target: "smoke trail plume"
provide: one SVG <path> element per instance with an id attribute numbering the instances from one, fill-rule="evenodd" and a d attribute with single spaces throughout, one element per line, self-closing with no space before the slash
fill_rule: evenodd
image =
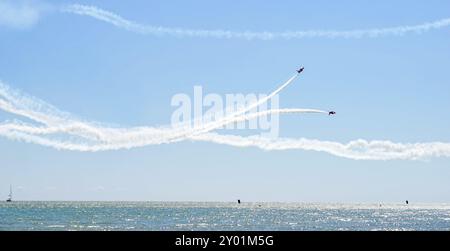
<path id="1" fill-rule="evenodd" d="M 336 30 L 313 30 L 297 31 L 275 32 L 255 32 L 251 31 L 245 32 L 240 32 L 224 30 L 210 30 L 170 28 L 166 27 L 145 25 L 128 20 L 115 13 L 101 9 L 97 7 L 77 4 L 73 4 L 62 8 L 63 12 L 92 17 L 92 18 L 109 23 L 117 27 L 133 32 L 148 35 L 153 35 L 158 36 L 167 35 L 179 37 L 198 37 L 222 39 L 235 39 L 258 40 L 289 39 L 316 38 L 359 38 L 368 37 L 373 38 L 377 37 L 394 35 L 398 36 L 410 33 L 421 33 L 433 30 L 450 27 L 450 18 L 448 18 L 416 25 L 408 25 L 384 28 L 366 29 L 346 30 L 342 31 Z"/>
<path id="2" fill-rule="evenodd" d="M 0 134 L 11 139 L 22 140 L 28 142 L 32 142 L 61 149 L 87 151 L 94 151 L 120 149 L 127 149 L 142 146 L 177 142 L 187 139 L 191 136 L 212 131 L 231 123 L 239 122 L 273 114 L 304 113 L 319 113 L 326 114 L 326 111 L 311 109 L 277 109 L 247 114 L 241 114 L 240 110 L 237 113 L 226 116 L 216 121 L 209 122 L 193 128 L 165 128 L 143 127 L 121 128 L 104 126 L 98 123 L 87 122 L 79 120 L 67 113 L 58 110 L 52 106 L 39 99 L 22 94 L 12 89 L 0 82 L 0 109 L 17 115 L 22 116 L 43 124 L 45 126 L 39 126 L 22 123 L 20 122 L 0 124 Z M 82 144 L 56 140 L 52 138 L 47 138 L 38 135 L 51 135 L 53 134 L 66 134 L 79 137 L 88 141 Z M 282 90 L 278 88 L 267 97 L 272 97 Z M 293 77 L 281 86 L 286 86 L 291 82 Z M 242 111 L 249 111 L 248 107 L 243 107 Z"/>
<path id="3" fill-rule="evenodd" d="M 282 150 L 303 150 L 324 152 L 335 156 L 358 160 L 392 160 L 396 159 L 405 160 L 414 160 L 435 157 L 450 157 L 450 143 L 435 142 L 425 143 L 396 143 L 389 141 L 385 141 L 377 140 L 369 141 L 361 139 L 351 141 L 345 144 L 329 141 L 323 141 L 312 139 L 301 138 L 297 139 L 285 138 L 270 139 L 257 136 L 244 137 L 235 135 L 222 135 L 214 133 L 208 133 L 194 136 L 190 139 L 197 141 L 202 141 L 239 147 L 256 147 L 267 151 Z"/>
<path id="4" fill-rule="evenodd" d="M 395 159 L 412 160 L 434 157 L 450 157 L 450 143 L 435 142 L 423 143 L 396 143 L 389 141 L 382 141 L 378 140 L 370 141 L 359 139 L 344 144 L 337 142 L 300 138 L 301 139 L 283 138 L 276 139 L 257 136 L 246 137 L 234 135 L 223 135 L 211 132 L 229 123 L 248 120 L 269 114 L 302 113 L 316 113 L 327 114 L 327 111 L 311 109 L 280 109 L 244 114 L 237 113 L 215 122 L 210 122 L 196 128 L 182 128 L 178 129 L 170 128 L 141 127 L 121 128 L 104 126 L 98 123 L 86 122 L 75 118 L 67 113 L 62 112 L 41 100 L 25 95 L 13 90 L 0 82 L 0 109 L 17 115 L 26 117 L 42 125 L 13 122 L 0 124 L 0 135 L 9 139 L 32 143 L 63 150 L 96 152 L 97 151 L 115 150 L 178 142 L 186 140 L 208 142 L 236 147 L 256 147 L 267 151 L 282 150 L 300 150 L 324 152 L 335 156 L 358 160 L 391 160 Z M 63 140 L 53 137 L 54 134 L 66 134 L 79 137 L 79 139 L 68 138 Z M 279 88 L 271 94 L 278 92 Z"/>
<path id="5" fill-rule="evenodd" d="M 69 114 L 61 111 L 43 101 L 36 98 L 25 95 L 15 90 L 11 89 L 0 81 L 0 109 L 17 115 L 26 117 L 37 122 L 47 125 L 47 127 L 35 127 L 23 124 L 8 124 L 0 125 L 2 132 L 15 130 L 35 134 L 48 134 L 65 133 L 91 140 L 97 140 L 110 143 L 135 138 L 143 139 L 146 144 L 154 144 L 167 143 L 181 140 L 191 135 L 208 132 L 222 127 L 232 123 L 254 119 L 259 117 L 273 114 L 296 113 L 327 113 L 326 111 L 307 109 L 278 109 L 243 115 L 248 111 L 266 102 L 280 92 L 291 83 L 298 76 L 296 74 L 274 91 L 264 98 L 231 114 L 212 122 L 206 123 L 194 128 L 156 128 L 150 127 L 118 128 L 106 127 L 96 123 L 85 122 L 78 119 L 74 118 Z"/>

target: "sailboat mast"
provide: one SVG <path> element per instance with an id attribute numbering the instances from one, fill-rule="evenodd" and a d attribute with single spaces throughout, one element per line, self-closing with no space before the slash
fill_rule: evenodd
<path id="1" fill-rule="evenodd" d="M 8 199 L 7 198 L 6 202 L 12 202 L 12 186 L 10 183 L 10 191 Z"/>

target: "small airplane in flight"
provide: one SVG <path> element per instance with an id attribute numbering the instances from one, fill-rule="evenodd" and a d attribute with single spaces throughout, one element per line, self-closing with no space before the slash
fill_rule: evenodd
<path id="1" fill-rule="evenodd" d="M 334 111 L 330 111 L 328 115 L 335 115 L 337 113 Z"/>
<path id="2" fill-rule="evenodd" d="M 300 74 L 302 71 L 303 73 L 304 67 L 302 67 L 298 70 L 296 71 Z"/>

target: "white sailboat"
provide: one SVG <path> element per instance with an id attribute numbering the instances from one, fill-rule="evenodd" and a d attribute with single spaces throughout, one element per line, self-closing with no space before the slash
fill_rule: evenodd
<path id="1" fill-rule="evenodd" d="M 12 187 L 10 184 L 10 192 L 7 200 L 5 201 L 8 202 L 12 202 Z"/>

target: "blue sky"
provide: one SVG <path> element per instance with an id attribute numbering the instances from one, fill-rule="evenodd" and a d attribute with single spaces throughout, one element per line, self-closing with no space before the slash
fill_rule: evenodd
<path id="1" fill-rule="evenodd" d="M 268 93 L 290 77 L 300 64 L 306 67 L 305 73 L 279 97 L 281 107 L 332 109 L 339 113 L 333 118 L 311 115 L 287 115 L 280 118 L 281 137 L 306 138 L 344 142 L 361 138 L 369 140 L 381 139 L 397 142 L 450 142 L 448 108 L 450 104 L 449 66 L 450 62 L 450 27 L 419 34 L 355 39 L 313 38 L 269 41 L 232 39 L 158 37 L 133 33 L 91 18 L 47 10 L 33 26 L 25 28 L 0 26 L 0 79 L 15 88 L 44 100 L 83 119 L 128 126 L 169 124 L 174 107 L 170 106 L 171 96 L 177 93 L 193 93 L 193 85 L 202 85 L 206 93 Z M 254 148 L 237 148 L 209 143 L 185 142 L 125 150 L 91 153 L 66 151 L 0 138 L 0 196 L 7 197 L 9 184 L 14 184 L 16 200 L 161 200 L 232 201 L 238 198 L 245 201 L 325 201 L 348 202 L 400 202 L 405 200 L 425 202 L 448 202 L 450 194 L 449 158 L 432 158 L 424 160 L 358 161 L 336 157 L 325 153 L 294 150 L 269 152 Z M 143 24 L 194 29 L 221 29 L 237 31 L 273 31 L 322 29 L 341 30 L 374 28 L 417 24 L 449 17 L 450 2 L 444 1 L 342 1 L 338 2 L 324 1 L 305 2 L 293 1 L 243 1 L 231 4 L 225 1 L 47 1 L 48 5 L 75 3 L 97 6 Z M 1 121 L 13 116 L 0 111 Z"/>

